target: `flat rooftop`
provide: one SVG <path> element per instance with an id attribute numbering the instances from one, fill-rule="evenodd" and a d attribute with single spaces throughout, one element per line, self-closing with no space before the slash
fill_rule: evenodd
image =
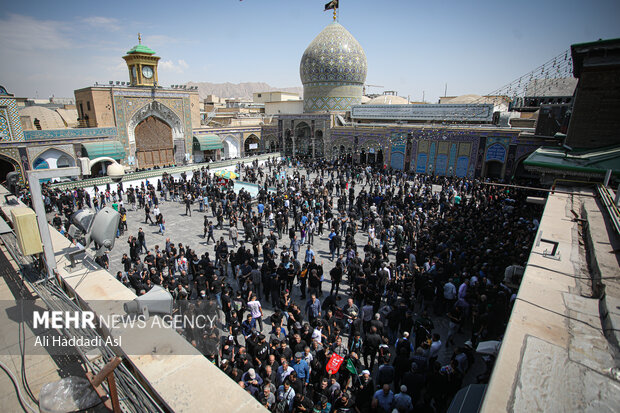
<path id="1" fill-rule="evenodd" d="M 618 342 L 620 334 L 620 267 L 619 262 L 620 240 L 602 203 L 596 196 L 596 189 L 565 187 L 556 190 L 570 192 L 549 194 L 535 243 L 534 243 L 482 407 L 482 412 L 620 412 L 620 384 L 617 371 L 620 364 Z"/>

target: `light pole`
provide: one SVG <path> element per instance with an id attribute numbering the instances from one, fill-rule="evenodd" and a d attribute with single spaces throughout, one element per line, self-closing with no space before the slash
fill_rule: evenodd
<path id="1" fill-rule="evenodd" d="M 65 168 L 34 170 L 27 172 L 33 206 L 36 214 L 43 247 L 47 271 L 47 275 L 46 279 L 52 275 L 56 269 L 56 261 L 52 245 L 51 237 L 47 220 L 44 202 L 42 197 L 40 180 L 43 179 L 57 178 L 71 176 L 79 176 L 81 172 L 80 167 L 69 167 Z"/>
<path id="2" fill-rule="evenodd" d="M 52 169 L 34 170 L 27 172 L 32 202 L 36 214 L 43 247 L 47 271 L 47 279 L 54 273 L 57 267 L 48 224 L 46 214 L 41 188 L 40 179 L 47 179 L 65 177 L 70 177 L 84 175 L 84 171 L 90 174 L 91 167 L 95 164 L 101 161 L 112 161 L 113 163 L 107 167 L 107 172 L 114 182 L 120 182 L 124 174 L 124 168 L 112 158 L 103 157 L 92 160 L 85 158 L 78 158 L 82 167 L 69 167 Z"/>

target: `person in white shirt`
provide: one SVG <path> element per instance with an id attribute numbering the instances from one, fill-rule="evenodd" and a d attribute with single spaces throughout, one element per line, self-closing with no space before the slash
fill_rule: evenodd
<path id="1" fill-rule="evenodd" d="M 319 345 L 322 341 L 322 335 L 323 337 L 322 330 L 323 326 L 319 324 L 314 330 L 312 334 L 312 340 L 318 341 Z"/>
<path id="2" fill-rule="evenodd" d="M 446 284 L 445 283 L 443 288 L 444 294 L 444 298 L 446 302 L 447 309 L 450 310 L 456 301 L 457 293 L 456 287 L 455 286 L 452 281 L 451 277 Z"/>
<path id="3" fill-rule="evenodd" d="M 288 362 L 283 356 L 281 359 L 281 363 L 282 363 L 278 368 L 276 372 L 276 377 L 278 381 L 278 383 L 284 383 L 286 379 L 294 370 L 288 363 Z"/>
<path id="4" fill-rule="evenodd" d="M 371 224 L 371 225 L 368 230 L 368 241 L 370 241 L 374 246 L 375 242 L 375 230 L 374 225 Z"/>
<path id="5" fill-rule="evenodd" d="M 256 299 L 256 295 L 252 295 L 250 301 L 247 302 L 247 306 L 250 310 L 252 318 L 252 328 L 256 328 L 256 324 L 258 323 L 261 333 L 263 329 L 263 324 L 262 320 L 263 312 L 260 302 Z"/>
<path id="6" fill-rule="evenodd" d="M 278 405 L 281 403 L 286 403 L 288 407 L 288 411 L 292 410 L 293 403 L 295 396 L 295 390 L 291 386 L 291 382 L 287 379 L 278 389 L 277 396 L 277 401 Z"/>

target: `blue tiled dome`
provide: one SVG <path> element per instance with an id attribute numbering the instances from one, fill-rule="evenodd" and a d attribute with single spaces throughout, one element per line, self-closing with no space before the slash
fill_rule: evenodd
<path id="1" fill-rule="evenodd" d="M 364 51 L 356 39 L 339 23 L 333 22 L 324 29 L 310 44 L 305 51 L 301 60 L 300 73 L 302 83 L 334 81 L 359 83 L 363 84 L 366 78 L 367 70 L 367 63 Z"/>
<path id="2" fill-rule="evenodd" d="M 303 54 L 300 65 L 300 75 L 304 88 L 304 110 L 308 112 L 325 110 L 332 111 L 338 111 L 349 110 L 352 104 L 359 104 L 361 100 L 362 88 L 366 78 L 367 70 L 367 63 L 365 54 L 361 46 L 353 36 L 339 23 L 333 22 L 320 32 L 318 36 L 312 41 Z"/>

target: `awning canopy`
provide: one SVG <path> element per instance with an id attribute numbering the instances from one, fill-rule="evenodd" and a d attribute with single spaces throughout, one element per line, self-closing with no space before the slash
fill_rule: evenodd
<path id="1" fill-rule="evenodd" d="M 620 145 L 610 147 L 582 150 L 576 150 L 568 151 L 564 148 L 550 147 L 542 147 L 533 152 L 523 163 L 527 170 L 555 170 L 559 173 L 564 173 L 569 174 L 574 173 L 600 175 L 604 175 L 607 170 L 612 170 L 613 175 L 620 175 Z"/>
<path id="2" fill-rule="evenodd" d="M 122 160 L 125 156 L 125 151 L 123 146 L 120 142 L 116 141 L 110 141 L 106 142 L 100 142 L 84 143 L 82 144 L 83 152 L 83 156 L 93 159 L 101 157 L 109 157 L 116 160 Z"/>
<path id="3" fill-rule="evenodd" d="M 223 149 L 223 145 L 218 135 L 211 134 L 206 135 L 194 135 L 193 140 L 193 144 L 194 148 L 202 151 L 209 150 Z"/>

